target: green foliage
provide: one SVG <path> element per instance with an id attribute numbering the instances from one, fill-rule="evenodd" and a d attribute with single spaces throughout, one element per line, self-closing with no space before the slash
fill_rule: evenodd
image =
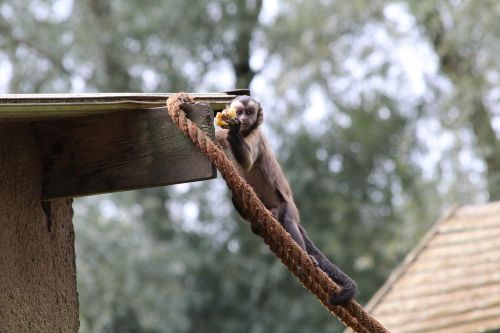
<path id="1" fill-rule="evenodd" d="M 500 32 L 496 19 L 500 13 L 500 8 L 495 1 L 435 1 L 409 2 L 409 3 L 426 37 L 436 52 L 442 72 L 455 88 L 443 93 L 439 113 L 443 123 L 454 130 L 457 139 L 462 145 L 467 144 L 463 138 L 465 133 L 472 135 L 474 142 L 471 148 L 484 163 L 486 186 L 490 201 L 500 199 L 500 148 L 498 131 L 493 125 L 497 120 L 496 111 L 500 104 L 500 98 L 497 87 L 500 81 L 498 69 L 500 65 L 498 57 Z M 470 170 L 461 170 L 460 177 Z"/>
<path id="2" fill-rule="evenodd" d="M 162 91 L 191 90 L 200 83 L 200 77 L 220 68 L 225 60 L 230 59 L 231 69 L 240 68 L 247 59 L 241 59 L 240 50 L 248 45 L 262 1 L 238 1 L 194 2 L 150 0 L 141 2 L 123 2 L 107 0 L 71 1 L 32 1 L 22 0 L 14 3 L 3 1 L 0 28 L 0 45 L 13 67 L 13 76 L 10 82 L 10 91 L 19 93 L 56 91 L 63 92 L 74 89 L 103 92 L 112 91 Z M 247 85 L 253 76 L 250 72 L 241 73 L 248 76 L 246 81 L 239 82 L 242 86 Z M 216 89 L 221 85 L 206 82 L 207 88 Z M 60 8 L 70 8 L 66 12 Z"/>

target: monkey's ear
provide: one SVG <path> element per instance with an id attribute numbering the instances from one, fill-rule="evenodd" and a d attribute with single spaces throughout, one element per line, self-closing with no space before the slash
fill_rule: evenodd
<path id="1" fill-rule="evenodd" d="M 258 111 L 258 114 L 256 122 L 256 127 L 260 126 L 263 122 L 263 116 L 264 118 L 263 111 L 263 110 L 259 102 L 258 107 L 259 107 Z"/>

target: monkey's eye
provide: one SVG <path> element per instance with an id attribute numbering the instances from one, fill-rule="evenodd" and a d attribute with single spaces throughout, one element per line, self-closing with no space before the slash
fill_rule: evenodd
<path id="1" fill-rule="evenodd" d="M 249 109 L 248 108 L 245 112 L 247 116 L 253 116 L 255 112 L 253 108 Z"/>
<path id="2" fill-rule="evenodd" d="M 239 109 L 236 111 L 237 116 L 241 116 L 243 114 L 243 110 Z"/>

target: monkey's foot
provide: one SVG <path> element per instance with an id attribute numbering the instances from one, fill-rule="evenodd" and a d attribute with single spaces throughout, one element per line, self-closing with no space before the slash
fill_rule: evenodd
<path id="1" fill-rule="evenodd" d="M 332 296 L 329 300 L 329 303 L 333 305 L 342 305 L 348 302 L 352 299 L 353 299 L 357 292 L 357 286 L 353 281 L 349 279 L 349 283 L 345 283 L 340 291 Z M 338 281 L 337 284 L 339 284 Z"/>

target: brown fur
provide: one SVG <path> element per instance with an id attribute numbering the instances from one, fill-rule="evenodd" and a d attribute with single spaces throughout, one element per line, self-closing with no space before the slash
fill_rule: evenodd
<path id="1" fill-rule="evenodd" d="M 267 208 L 274 213 L 278 211 L 284 199 L 293 206 L 294 216 L 298 222 L 299 219 L 298 212 L 295 206 L 291 189 L 289 184 L 282 170 L 270 148 L 268 143 L 260 128 L 256 128 L 251 133 L 243 138 L 250 148 L 250 163 L 245 166 L 238 163 L 234 157 L 229 143 L 227 137 L 229 131 L 226 129 L 218 129 L 216 132 L 217 141 L 222 145 L 225 151 L 238 170 L 240 174 L 252 187 L 258 196 Z M 276 219 L 279 216 L 275 215 Z"/>
<path id="2" fill-rule="evenodd" d="M 237 119 L 228 121 L 229 125 L 216 130 L 216 140 L 222 147 L 241 175 L 252 187 L 259 198 L 289 233 L 292 237 L 331 278 L 342 287 L 342 291 L 330 299 L 331 304 L 343 304 L 352 298 L 358 289 L 355 282 L 329 261 L 317 248 L 307 235 L 304 228 L 299 225 L 299 212 L 294 202 L 291 188 L 264 135 L 261 130 L 260 126 L 263 121 L 263 111 L 259 103 L 249 96 L 239 96 L 231 102 L 230 107 L 238 110 Z M 243 210 L 233 201 L 235 207 L 243 218 L 245 218 Z M 252 230 L 258 234 L 259 230 Z"/>

